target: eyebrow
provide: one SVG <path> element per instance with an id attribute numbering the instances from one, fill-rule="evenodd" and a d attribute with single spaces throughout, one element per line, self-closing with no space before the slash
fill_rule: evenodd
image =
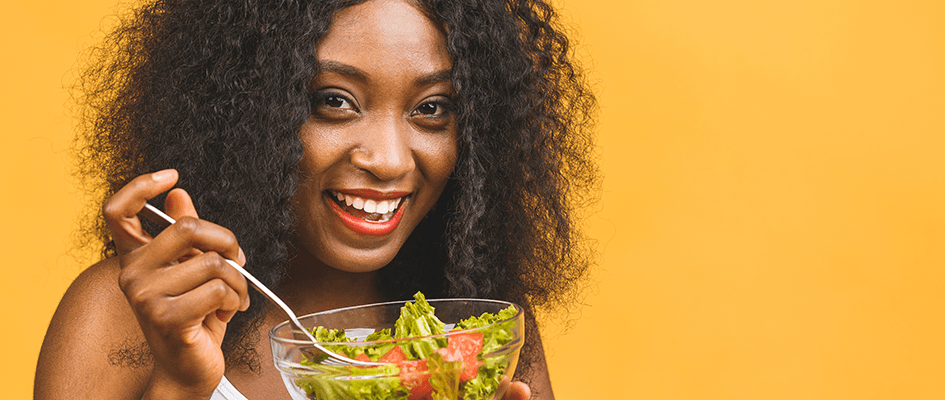
<path id="1" fill-rule="evenodd" d="M 360 70 L 350 65 L 335 61 L 330 60 L 318 61 L 316 73 L 331 72 L 349 76 L 362 80 L 367 80 L 366 74 Z"/>
<path id="2" fill-rule="evenodd" d="M 318 62 L 316 73 L 330 72 L 348 76 L 364 81 L 368 80 L 367 74 L 355 67 L 341 62 L 330 60 L 323 60 Z M 449 68 L 444 70 L 436 71 L 422 76 L 417 79 L 416 83 L 422 85 L 428 85 L 451 80 L 452 70 Z"/>
<path id="3" fill-rule="evenodd" d="M 450 69 L 445 69 L 421 76 L 417 81 L 418 84 L 425 85 L 430 85 L 441 82 L 451 80 L 452 70 Z"/>

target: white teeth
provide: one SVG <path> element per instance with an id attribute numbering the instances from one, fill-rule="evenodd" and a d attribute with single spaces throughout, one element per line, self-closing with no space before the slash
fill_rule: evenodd
<path id="1" fill-rule="evenodd" d="M 400 198 L 389 200 L 376 200 L 366 199 L 351 195 L 344 194 L 340 192 L 332 191 L 332 195 L 340 202 L 344 202 L 345 205 L 370 213 L 374 213 L 381 214 L 383 220 L 391 218 L 394 212 L 399 206 L 404 198 Z"/>
<path id="2" fill-rule="evenodd" d="M 385 214 L 388 212 L 389 208 L 389 202 L 387 201 L 381 201 L 377 203 L 376 212 L 380 214 Z"/>

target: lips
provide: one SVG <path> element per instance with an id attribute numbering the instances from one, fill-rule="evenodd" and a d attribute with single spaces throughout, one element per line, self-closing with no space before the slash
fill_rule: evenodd
<path id="1" fill-rule="evenodd" d="M 405 192 L 392 192 L 384 193 L 371 190 L 362 189 L 341 191 L 331 190 L 324 192 L 332 209 L 346 227 L 358 234 L 368 236 L 384 236 L 394 231 L 401 220 L 409 193 Z"/>

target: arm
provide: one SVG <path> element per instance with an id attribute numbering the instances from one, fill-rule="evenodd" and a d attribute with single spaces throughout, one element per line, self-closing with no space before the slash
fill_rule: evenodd
<path id="1" fill-rule="evenodd" d="M 76 280 L 63 299 L 47 333 L 37 369 L 35 398 L 162 399 L 207 399 L 221 380 L 225 366 L 220 347 L 227 323 L 234 313 L 248 307 L 247 285 L 242 276 L 225 262 L 224 257 L 244 261 L 235 237 L 226 229 L 198 219 L 188 195 L 180 188 L 169 192 L 166 204 L 168 212 L 179 221 L 153 238 L 143 231 L 136 215 L 147 200 L 171 188 L 176 181 L 176 171 L 169 170 L 136 178 L 107 201 L 103 209 L 106 223 L 115 242 L 118 256 L 92 267 Z M 148 349 L 150 365 L 123 364 L 118 349 L 131 347 Z"/>
<path id="2" fill-rule="evenodd" d="M 74 281 L 62 299 L 53 317 L 45 337 L 38 361 L 34 386 L 34 399 L 80 398 L 123 399 L 141 398 L 151 370 L 151 365 L 124 365 L 118 356 L 123 347 L 133 348 L 145 341 L 133 313 L 117 285 L 118 275 L 120 271 L 117 259 L 107 259 L 87 269 Z"/>

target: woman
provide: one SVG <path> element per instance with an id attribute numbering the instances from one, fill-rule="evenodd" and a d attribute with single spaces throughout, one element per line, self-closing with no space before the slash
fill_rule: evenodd
<path id="1" fill-rule="evenodd" d="M 573 291 L 589 264 L 572 216 L 574 205 L 589 198 L 596 178 L 590 155 L 589 121 L 595 102 L 568 57 L 567 38 L 554 27 L 555 15 L 548 5 L 534 1 L 433 1 L 373 0 L 296 2 L 162 1 L 140 7 L 101 47 L 82 84 L 87 125 L 81 150 L 83 174 L 101 185 L 104 218 L 96 219 L 89 231 L 103 241 L 105 259 L 83 273 L 65 295 L 51 323 L 37 367 L 36 398 L 208 398 L 234 389 L 251 399 L 288 396 L 271 362 L 266 332 L 285 317 L 254 292 L 224 258 L 236 259 L 300 313 L 386 300 L 405 299 L 419 289 L 431 297 L 477 297 L 506 299 L 534 309 L 555 310 Z M 553 398 L 534 317 L 529 311 L 526 343 L 516 380 L 506 398 Z M 145 201 L 162 204 L 178 223 L 160 232 L 135 217 Z"/>

